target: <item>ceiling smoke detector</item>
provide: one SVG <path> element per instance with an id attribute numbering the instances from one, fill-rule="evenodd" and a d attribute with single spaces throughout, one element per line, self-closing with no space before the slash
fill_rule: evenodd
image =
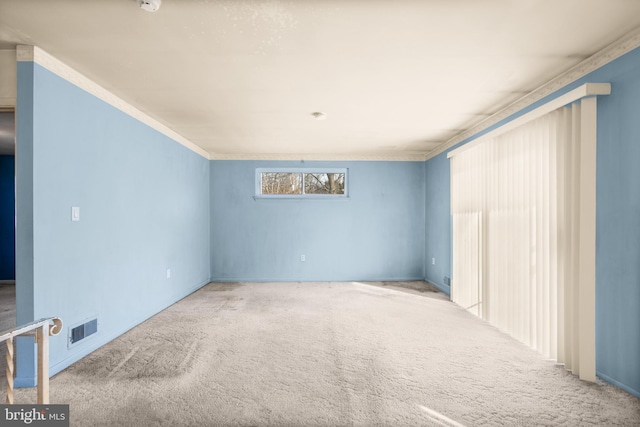
<path id="1" fill-rule="evenodd" d="M 138 6 L 142 9 L 148 12 L 154 12 L 158 10 L 160 8 L 161 4 L 161 0 L 137 0 Z"/>
<path id="2" fill-rule="evenodd" d="M 326 114 L 322 112 L 313 112 L 312 115 L 316 120 L 325 120 L 326 118 Z"/>

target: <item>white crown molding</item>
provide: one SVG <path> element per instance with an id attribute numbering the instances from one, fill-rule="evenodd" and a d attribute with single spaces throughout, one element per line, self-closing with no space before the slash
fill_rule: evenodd
<path id="1" fill-rule="evenodd" d="M 468 139 L 516 113 L 558 90 L 572 83 L 640 46 L 640 26 L 616 41 L 570 69 L 501 110 L 492 115 L 476 125 L 450 139 L 437 148 L 425 154 L 425 161 Z"/>
<path id="2" fill-rule="evenodd" d="M 35 46 L 25 45 L 18 45 L 16 48 L 16 58 L 18 62 L 34 62 L 35 56 Z"/>
<path id="3" fill-rule="evenodd" d="M 250 160 L 267 161 L 288 160 L 298 161 L 302 160 L 307 161 L 387 161 L 410 162 L 423 162 L 425 159 L 423 153 L 415 154 L 345 154 L 341 155 L 319 154 L 228 154 L 210 153 L 210 160 Z"/>
<path id="4" fill-rule="evenodd" d="M 34 46 L 18 45 L 16 51 L 17 62 L 34 62 L 107 103 L 127 114 L 184 146 L 207 159 L 210 159 L 208 152 L 169 128 L 128 103 L 73 69 L 39 48 Z"/>

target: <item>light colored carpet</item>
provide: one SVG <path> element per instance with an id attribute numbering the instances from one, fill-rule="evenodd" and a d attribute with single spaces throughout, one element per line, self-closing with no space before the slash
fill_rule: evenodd
<path id="1" fill-rule="evenodd" d="M 396 287 L 355 283 L 222 283 L 210 284 L 63 371 L 51 380 L 51 403 L 69 403 L 72 426 L 363 426 L 378 425 L 401 426 L 588 426 L 639 425 L 640 421 L 640 400 L 608 384 L 587 384 L 450 302 L 440 293 L 401 292 Z M 35 401 L 35 389 L 17 391 L 17 402 Z"/>

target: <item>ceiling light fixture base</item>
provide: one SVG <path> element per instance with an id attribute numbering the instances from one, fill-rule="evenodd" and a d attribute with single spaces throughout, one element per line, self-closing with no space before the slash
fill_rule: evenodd
<path id="1" fill-rule="evenodd" d="M 138 6 L 142 9 L 148 12 L 155 12 L 160 8 L 161 4 L 161 0 L 137 0 Z"/>

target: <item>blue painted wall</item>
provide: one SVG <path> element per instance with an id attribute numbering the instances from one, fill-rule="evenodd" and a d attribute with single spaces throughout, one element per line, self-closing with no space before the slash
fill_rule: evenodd
<path id="1" fill-rule="evenodd" d="M 449 284 L 445 283 L 444 277 L 451 277 L 452 266 L 451 261 L 451 245 L 450 212 L 449 181 L 443 182 L 442 177 L 449 177 L 449 163 L 445 153 L 438 157 L 445 157 L 444 161 L 435 161 L 436 157 L 425 164 L 425 216 L 426 220 L 425 229 L 425 280 L 435 285 L 445 293 L 450 294 Z"/>
<path id="2" fill-rule="evenodd" d="M 640 121 L 637 116 L 640 109 L 640 49 L 636 49 L 498 124 L 486 132 L 586 82 L 610 82 L 612 86 L 611 95 L 598 98 L 598 119 L 596 253 L 596 360 L 597 374 L 602 378 L 619 386 L 640 397 L 640 172 Z M 428 258 L 435 256 L 444 260 L 443 264 L 451 274 L 451 238 L 445 238 L 443 230 L 451 230 L 449 161 L 444 153 L 427 161 L 425 166 L 426 192 L 426 230 L 425 253 Z M 425 277 L 441 285 L 441 272 L 426 262 Z M 458 145 L 469 142 L 472 138 Z"/>
<path id="3" fill-rule="evenodd" d="M 0 280 L 15 280 L 15 166 L 14 168 L 15 156 L 3 155 L 0 158 Z"/>
<path id="4" fill-rule="evenodd" d="M 211 161 L 211 276 L 213 280 L 268 281 L 314 281 L 422 279 L 424 254 L 424 162 L 366 162 L 234 161 Z M 311 167 L 348 168 L 349 199 L 345 200 L 317 200 L 255 199 L 255 169 L 259 167 Z M 300 262 L 300 254 L 306 254 L 306 262 Z"/>
<path id="5" fill-rule="evenodd" d="M 181 145 L 36 64 L 29 62 L 18 62 L 17 157 L 18 161 L 17 192 L 18 208 L 17 320 L 19 324 L 43 317 L 60 316 L 66 324 L 62 334 L 51 339 L 51 372 L 55 373 L 208 282 L 210 269 L 209 242 L 209 161 Z M 68 328 L 94 316 L 98 316 L 98 333 L 73 347 L 67 348 Z M 32 351 L 24 347 L 19 349 L 17 385 L 31 385 L 34 381 Z M 71 206 L 80 206 L 80 222 L 71 222 Z M 167 278 L 166 269 L 171 269 L 171 279 Z"/>

